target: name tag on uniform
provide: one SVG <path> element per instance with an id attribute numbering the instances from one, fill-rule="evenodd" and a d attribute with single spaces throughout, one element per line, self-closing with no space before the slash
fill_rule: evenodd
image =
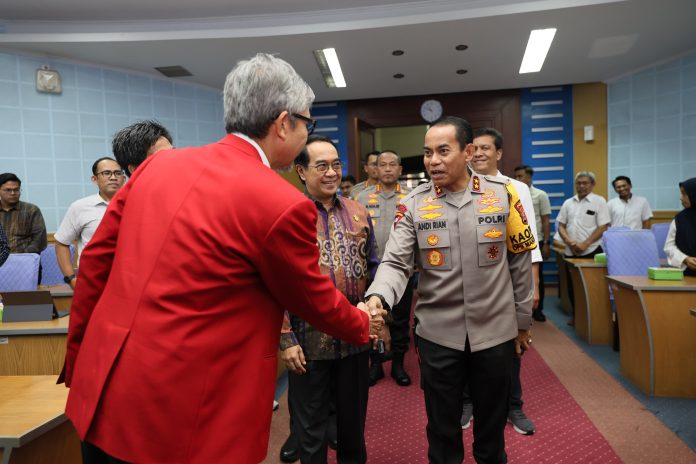
<path id="1" fill-rule="evenodd" d="M 422 231 L 439 230 L 447 230 L 447 219 L 444 220 L 435 220 L 424 222 L 416 222 L 416 231 L 418 232 Z"/>

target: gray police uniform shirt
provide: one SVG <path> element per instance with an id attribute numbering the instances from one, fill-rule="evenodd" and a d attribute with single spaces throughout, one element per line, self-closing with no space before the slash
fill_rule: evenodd
<path id="1" fill-rule="evenodd" d="M 380 294 L 390 307 L 401 298 L 412 270 L 414 257 L 421 271 L 418 288 L 419 298 L 414 312 L 419 321 L 417 332 L 419 336 L 440 345 L 463 351 L 468 337 L 472 352 L 484 350 L 515 338 L 520 330 L 528 330 L 531 324 L 533 289 L 530 254 L 526 251 L 515 254 L 507 251 L 506 240 L 510 240 L 513 247 L 520 237 L 508 237 L 506 226 L 511 210 L 505 185 L 507 180 L 490 176 L 473 175 L 459 202 L 453 195 L 429 182 L 418 186 L 402 200 L 402 205 L 398 207 L 389 240 L 375 278 L 365 295 Z M 520 213 L 527 222 L 521 204 L 517 200 L 513 213 Z M 526 233 L 531 236 L 531 229 L 526 226 Z"/>
<path id="2" fill-rule="evenodd" d="M 400 184 L 396 184 L 395 190 L 389 191 L 385 191 L 379 183 L 378 185 L 368 187 L 364 190 L 360 192 L 356 199 L 359 203 L 366 207 L 371 218 L 378 248 L 378 258 L 381 260 L 384 254 L 385 248 L 391 232 L 397 206 L 410 190 L 403 188 Z"/>

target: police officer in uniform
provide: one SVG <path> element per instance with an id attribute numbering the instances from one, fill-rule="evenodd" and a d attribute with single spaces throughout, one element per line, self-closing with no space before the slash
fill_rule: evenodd
<path id="1" fill-rule="evenodd" d="M 397 209 L 392 232 L 375 279 L 366 293 L 370 307 L 390 306 L 400 298 L 411 274 L 414 256 L 421 271 L 418 288 L 419 298 L 415 311 L 418 321 L 416 336 L 427 415 L 428 458 L 430 463 L 462 463 L 463 447 L 460 419 L 463 386 L 468 383 L 477 419 L 474 424 L 474 457 L 478 463 L 505 463 L 504 431 L 507 415 L 513 352 L 522 353 L 529 347 L 533 289 L 529 250 L 535 248 L 536 244 L 515 188 L 505 179 L 471 173 L 467 165 L 473 154 L 471 125 L 460 117 L 445 117 L 434 123 L 426 132 L 424 164 L 432 180 L 414 189 Z"/>
<path id="2" fill-rule="evenodd" d="M 390 234 L 397 207 L 409 191 L 398 182 L 402 170 L 400 156 L 394 150 L 385 150 L 378 155 L 377 160 L 378 183 L 360 192 L 356 200 L 367 208 L 373 224 L 378 250 L 378 257 L 381 261 Z M 411 384 L 411 380 L 403 365 L 404 357 L 409 345 L 409 325 L 415 276 L 412 276 L 406 289 L 401 299 L 391 310 L 392 318 L 389 324 L 391 340 L 392 360 L 391 375 L 399 386 L 407 386 Z M 384 373 L 382 365 L 383 358 L 381 354 L 374 352 L 370 355 L 371 365 L 369 374 L 371 387 L 384 377 Z"/>

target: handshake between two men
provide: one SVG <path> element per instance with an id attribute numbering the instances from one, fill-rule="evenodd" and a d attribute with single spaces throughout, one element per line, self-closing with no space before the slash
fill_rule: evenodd
<path id="1" fill-rule="evenodd" d="M 370 318 L 369 328 L 370 342 L 375 349 L 381 340 L 388 351 L 390 346 L 390 339 L 388 327 L 385 324 L 384 316 L 387 316 L 387 311 L 382 307 L 381 302 L 378 297 L 372 297 L 368 303 L 359 302 L 356 306 L 362 311 L 368 314 Z M 300 345 L 296 344 L 281 351 L 281 359 L 289 371 L 300 375 L 306 373 L 306 362 L 304 353 Z M 290 330 L 289 325 L 289 320 L 283 323 L 288 325 L 287 329 Z M 371 300 L 376 299 L 376 303 Z"/>

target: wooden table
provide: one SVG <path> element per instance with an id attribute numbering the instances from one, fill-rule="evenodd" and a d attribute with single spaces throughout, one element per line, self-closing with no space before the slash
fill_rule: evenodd
<path id="1" fill-rule="evenodd" d="M 607 278 L 611 283 L 618 314 L 621 337 L 620 363 L 622 374 L 646 393 L 655 396 L 671 396 L 696 398 L 696 319 L 689 314 L 696 306 L 696 277 L 687 277 L 682 281 L 657 281 L 641 276 L 613 276 Z"/>
<path id="2" fill-rule="evenodd" d="M 68 393 L 68 389 L 63 385 L 56 385 L 57 376 L 12 376 L 0 378 L 0 463 L 5 464 L 81 464 L 80 442 L 72 425 L 64 415 L 64 411 Z"/>
<path id="3" fill-rule="evenodd" d="M 612 314 L 607 281 L 605 279 L 607 273 L 606 264 L 595 263 L 593 258 L 566 258 L 565 261 L 569 264 L 574 293 L 575 311 L 575 333 L 590 344 L 611 344 L 613 339 L 612 320 Z"/>
<path id="4" fill-rule="evenodd" d="M 66 343 L 69 320 L 69 316 L 48 321 L 0 323 L 0 375 L 4 376 L 13 375 L 58 375 L 62 368 L 66 352 Z"/>
<path id="5" fill-rule="evenodd" d="M 569 284 L 566 269 L 568 265 L 564 256 L 564 248 L 554 245 L 552 248 L 555 253 L 558 270 L 559 285 L 558 289 L 561 308 L 567 315 L 572 315 L 572 307 L 569 294 L 568 287 Z"/>

